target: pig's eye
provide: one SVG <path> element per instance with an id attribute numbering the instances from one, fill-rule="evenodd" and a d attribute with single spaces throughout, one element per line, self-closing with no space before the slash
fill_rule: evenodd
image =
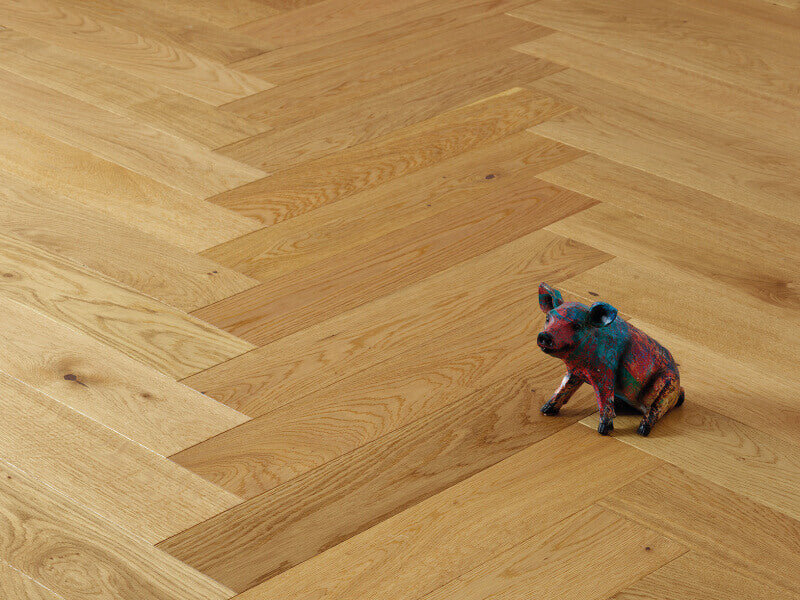
<path id="1" fill-rule="evenodd" d="M 548 323 L 551 321 L 551 317 L 548 313 L 546 316 L 545 322 Z"/>

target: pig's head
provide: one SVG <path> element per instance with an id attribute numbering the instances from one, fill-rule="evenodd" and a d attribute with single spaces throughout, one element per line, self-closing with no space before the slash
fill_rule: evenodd
<path id="1" fill-rule="evenodd" d="M 575 348 L 588 336 L 611 323 L 616 319 L 617 311 L 613 306 L 602 302 L 595 303 L 590 307 L 574 302 L 564 302 L 560 292 L 541 282 L 539 289 L 539 302 L 541 310 L 546 314 L 545 321 L 545 326 L 542 332 L 538 334 L 537 343 L 543 352 L 560 357 L 567 355 Z"/>

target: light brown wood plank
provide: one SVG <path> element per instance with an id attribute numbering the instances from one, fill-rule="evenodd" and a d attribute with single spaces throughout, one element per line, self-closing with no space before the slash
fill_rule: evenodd
<path id="1" fill-rule="evenodd" d="M 62 600 L 64 599 L 4 562 L 0 561 L 0 592 L 6 600 Z"/>
<path id="2" fill-rule="evenodd" d="M 473 318 L 461 318 L 441 335 L 424 337 L 403 352 L 290 403 L 285 403 L 255 419 L 173 456 L 177 462 L 241 497 L 251 497 L 321 465 L 501 379 L 540 368 L 541 353 L 534 342 L 543 317 L 531 319 L 531 297 L 527 296 L 497 312 L 481 311 Z M 563 366 L 550 360 L 550 376 L 554 386 L 563 375 Z"/>
<path id="3" fill-rule="evenodd" d="M 351 311 L 262 347 L 186 379 L 185 383 L 247 414 L 258 415 L 331 385 L 370 366 L 407 351 L 420 339 L 430 339 L 457 327 L 459 322 L 482 314 L 499 312 L 515 300 L 530 297 L 530 281 L 546 280 L 556 283 L 609 259 L 607 255 L 544 231 L 538 231 L 439 273 L 416 284 Z"/>
<path id="4" fill-rule="evenodd" d="M 220 600 L 230 598 L 233 594 L 230 590 L 191 569 L 132 534 L 102 519 L 85 507 L 64 497 L 34 478 L 0 461 L 0 526 L 5 534 L 0 539 L 0 557 L 60 595 L 41 593 L 40 588 L 22 582 L 22 596 L 3 596 L 9 600 L 54 600 L 58 598 L 81 600 L 100 598 L 119 599 L 130 598 L 132 593 L 140 600 L 172 600 L 177 597 L 189 600 Z M 9 581 L 3 577 L 0 565 L 0 591 Z"/>
<path id="5" fill-rule="evenodd" d="M 343 30 L 351 29 L 360 25 L 387 17 L 393 13 L 407 11 L 416 4 L 421 4 L 422 0 L 324 0 L 274 16 L 255 20 L 235 28 L 240 32 L 277 46 L 296 45 L 306 43 L 315 39 L 328 37 Z"/>
<path id="6" fill-rule="evenodd" d="M 355 248 L 279 277 L 193 313 L 197 316 L 259 346 L 366 303 L 538 229 L 558 219 L 591 206 L 594 201 L 554 186 L 538 186 L 530 181 L 521 181 L 502 198 L 480 198 L 395 231 Z M 236 265 L 239 269 L 257 278 L 263 277 L 259 270 Z"/>
<path id="7" fill-rule="evenodd" d="M 447 36 L 437 35 L 428 30 L 402 47 L 384 49 L 376 46 L 362 59 L 354 60 L 350 56 L 342 65 L 315 72 L 295 81 L 286 83 L 226 105 L 225 109 L 273 127 L 282 127 L 296 123 L 350 103 L 368 102 L 371 97 L 388 92 L 459 65 L 469 64 L 483 57 L 544 34 L 551 31 L 502 14 L 477 21 L 471 21 L 449 30 Z M 474 42 L 479 35 L 482 41 L 479 47 Z"/>
<path id="8" fill-rule="evenodd" d="M 261 171 L 210 151 L 198 144 L 172 136 L 123 116 L 100 109 L 7 71 L 0 70 L 0 83 L 5 91 L 0 101 L 0 115 L 10 120 L 20 122 L 68 144 L 87 151 L 181 190 L 204 197 L 255 180 L 265 174 Z"/>
<path id="9" fill-rule="evenodd" d="M 0 234 L 0 295 L 30 307 L 91 336 L 147 365 L 175 378 L 185 377 L 251 349 L 251 345 L 184 313 L 109 280 L 103 276 L 11 237 Z"/>
<path id="10" fill-rule="evenodd" d="M 613 84 L 622 86 L 680 108 L 689 107 L 716 119 L 722 118 L 733 123 L 744 124 L 751 130 L 756 128 L 771 136 L 784 137 L 795 142 L 800 141 L 800 111 L 784 102 L 764 96 L 756 90 L 731 84 L 620 49 L 607 46 L 561 32 L 556 33 L 516 46 L 516 50 L 582 71 Z"/>
<path id="11" fill-rule="evenodd" d="M 453 598 L 468 600 L 511 600 L 535 593 L 549 599 L 604 599 L 617 590 L 682 555 L 686 550 L 675 542 L 596 506 L 592 506 L 492 558 L 485 563 L 425 596 L 423 600 L 443 600 Z"/>
<path id="12" fill-rule="evenodd" d="M 506 197 L 521 181 L 530 180 L 531 194 L 542 184 L 531 177 L 548 168 L 574 159 L 583 154 L 571 148 L 526 132 L 519 132 L 490 145 L 459 155 L 418 172 L 292 218 L 277 223 L 218 246 L 209 251 L 209 255 L 226 264 L 246 270 L 255 268 L 263 279 L 275 277 L 365 243 L 388 233 L 455 207 L 468 205 L 474 200 Z M 253 218 L 272 218 L 269 212 L 254 211 Z"/>
<path id="13" fill-rule="evenodd" d="M 0 358 L 1 371 L 41 391 L 86 416 L 159 454 L 166 455 L 172 454 L 246 421 L 247 417 L 181 384 L 151 368 L 140 364 L 122 353 L 88 336 L 57 323 L 35 311 L 7 299 L 0 298 L 3 317 L 0 321 L 0 332 L 6 349 Z"/>
<path id="14" fill-rule="evenodd" d="M 307 40 L 301 43 L 293 44 L 232 64 L 235 68 L 279 85 L 374 55 L 376 47 L 384 51 L 394 48 L 401 49 L 422 36 L 446 36 L 449 30 L 469 22 L 500 14 L 524 4 L 528 0 L 438 0 L 434 2 L 415 3 L 382 18 L 367 21 L 361 24 Z"/>
<path id="15" fill-rule="evenodd" d="M 170 0 L 167 8 L 169 12 L 185 17 L 202 20 L 226 28 L 232 28 L 262 19 L 280 14 L 279 10 L 260 0 L 234 0 L 227 2 L 221 2 L 217 0 Z M 164 9 L 164 3 L 159 0 L 139 0 L 139 4 L 158 9 Z"/>
<path id="16" fill-rule="evenodd" d="M 579 275 L 564 284 L 566 289 L 576 292 L 584 298 L 591 298 L 590 291 L 636 318 L 733 358 L 760 367 L 767 375 L 772 373 L 797 383 L 795 340 L 800 324 L 800 318 L 795 308 L 767 302 L 729 286 L 722 287 L 706 277 L 695 275 L 663 265 L 657 270 L 645 262 L 617 258 Z"/>
<path id="17" fill-rule="evenodd" d="M 470 395 L 267 492 L 161 543 L 159 547 L 236 590 L 243 590 L 286 570 L 367 529 L 371 526 L 494 464 L 569 425 L 594 409 L 565 410 L 563 420 L 550 419 L 538 414 L 537 407 L 547 399 L 545 392 L 539 391 L 542 375 L 537 366 L 527 372 L 536 374 L 522 378 L 515 375 Z"/>
<path id="18" fill-rule="evenodd" d="M 664 566 L 613 596 L 611 600 L 700 600 L 711 598 L 722 600 L 739 600 L 743 598 L 750 600 L 795 600 L 800 596 L 790 591 L 762 581 L 757 581 L 744 574 L 737 573 L 704 556 L 689 552 Z"/>
<path id="19" fill-rule="evenodd" d="M 88 267 L 181 310 L 190 311 L 257 285 L 257 281 L 202 257 L 171 245 L 123 224 L 104 214 L 0 172 L 0 231 Z M 125 254 L 119 253 L 119 245 L 125 245 Z"/>
<path id="20" fill-rule="evenodd" d="M 690 472 L 696 474 L 796 519 L 800 516 L 800 501 L 797 494 L 797 483 L 800 479 L 800 446 L 792 446 L 729 418 L 690 402 L 687 395 L 687 402 L 658 424 L 647 439 L 634 433 L 642 415 L 622 415 L 615 419 L 615 438 Z M 581 422 L 596 429 L 598 420 L 594 414 Z"/>
<path id="21" fill-rule="evenodd" d="M 220 110 L 196 99 L 173 92 L 168 89 L 99 62 L 11 30 L 2 30 L 0 34 L 0 55 L 4 69 L 47 86 L 60 92 L 109 111 L 121 114 L 165 132 L 197 142 L 209 148 L 214 148 L 263 132 L 265 127 L 228 111 Z"/>
<path id="22" fill-rule="evenodd" d="M 246 600 L 323 595 L 330 599 L 361 597 L 403 599 L 414 599 L 430 592 L 485 562 L 487 554 L 496 554 L 544 530 L 658 465 L 651 457 L 589 431 L 580 433 L 572 426 L 387 520 L 284 573 L 245 592 L 240 598 Z M 571 477 L 573 473 L 582 473 L 581 479 Z"/>
<path id="23" fill-rule="evenodd" d="M 533 132 L 706 192 L 789 221 L 800 223 L 800 211 L 795 200 L 800 189 L 794 175 L 800 162 L 796 144 L 778 139 L 753 139 L 749 129 L 745 130 L 739 125 L 732 126 L 686 109 L 680 109 L 637 94 L 631 90 L 619 88 L 573 70 L 566 70 L 530 85 L 585 107 L 532 128 Z"/>
<path id="24" fill-rule="evenodd" d="M 15 122 L 0 118 L 0 166 L 9 173 L 38 185 L 55 194 L 61 195 L 122 220 L 171 244 L 196 252 L 254 230 L 258 225 L 255 221 L 188 194 L 56 140 Z"/>
<path id="25" fill-rule="evenodd" d="M 237 504 L 236 497 L 194 475 L 171 462 L 74 411 L 70 408 L 6 375 L 0 373 L 0 396 L 4 417 L 3 435 L 0 439 L 0 451 L 5 460 L 109 520 L 116 523 L 150 543 L 154 543 Z"/>
<path id="26" fill-rule="evenodd" d="M 152 2 L 146 2 L 119 0 L 98 0 L 88 3 L 78 0 L 59 0 L 58 6 L 63 9 L 67 8 L 78 15 L 115 26 L 138 35 L 222 64 L 226 64 L 251 57 L 273 49 L 273 45 L 238 32 L 229 30 L 185 14 L 179 15 L 169 9 L 172 2 L 157 5 Z"/>
<path id="27" fill-rule="evenodd" d="M 800 47 L 796 42 L 796 32 L 783 31 L 769 24 L 742 17 L 712 15 L 693 3 L 668 1 L 657 3 L 620 0 L 610 3 L 599 0 L 541 0 L 511 12 L 515 16 L 603 44 L 621 48 L 748 89 L 754 89 L 797 106 L 800 102 Z"/>
<path id="28" fill-rule="evenodd" d="M 229 68 L 219 63 L 156 40 L 73 11 L 50 0 L 15 0 L 0 7 L 0 19 L 11 28 L 108 64 L 152 82 L 214 105 L 219 105 L 271 87 L 267 82 Z"/>
<path id="29" fill-rule="evenodd" d="M 526 127 L 568 110 L 568 106 L 527 90 L 515 88 L 503 93 L 445 113 L 371 141 L 276 174 L 212 198 L 214 202 L 234 210 L 245 209 L 250 215 L 254 204 L 281 215 L 281 219 L 286 219 L 430 166 L 438 162 L 488 143 L 493 143 Z"/>
<path id="30" fill-rule="evenodd" d="M 800 526 L 796 520 L 672 465 L 664 465 L 616 491 L 599 503 L 639 523 L 663 533 L 689 547 L 694 552 L 710 556 L 716 565 L 729 567 L 763 582 L 780 585 L 790 590 L 797 590 L 800 577 Z"/>
<path id="31" fill-rule="evenodd" d="M 388 134 L 397 129 L 432 118 L 444 111 L 452 109 L 481 97 L 489 96 L 559 71 L 561 67 L 547 61 L 533 60 L 508 51 L 490 54 L 485 60 L 472 60 L 403 86 L 393 86 L 390 91 L 349 102 L 341 101 L 342 107 L 320 113 L 316 101 L 314 114 L 287 126 L 276 126 L 273 130 L 254 137 L 239 141 L 218 150 L 226 155 L 248 157 L 257 155 L 264 170 L 272 172 L 282 170 L 301 163 L 311 161 Z M 280 109 L 274 113 L 285 115 L 287 111 Z M 312 106 L 304 102 L 293 106 Z"/>

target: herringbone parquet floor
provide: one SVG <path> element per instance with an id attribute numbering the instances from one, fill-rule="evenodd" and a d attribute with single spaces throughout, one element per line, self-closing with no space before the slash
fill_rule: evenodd
<path id="1" fill-rule="evenodd" d="M 251 600 L 800 599 L 800 0 L 0 0 L 0 567 L 0 599 L 18 600 Z M 587 304 L 601 297 L 672 350 L 680 365 L 687 400 L 644 439 L 635 435 L 637 415 L 619 415 L 612 437 L 597 436 L 594 396 L 586 385 L 555 419 L 537 412 L 561 379 L 564 365 L 537 350 L 540 280 Z"/>

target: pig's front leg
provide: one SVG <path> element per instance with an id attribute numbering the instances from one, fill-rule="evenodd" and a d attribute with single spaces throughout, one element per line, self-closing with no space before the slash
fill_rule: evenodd
<path id="1" fill-rule="evenodd" d="M 600 416 L 600 422 L 598 428 L 598 432 L 602 435 L 608 435 L 613 429 L 613 420 L 615 416 L 614 407 L 614 379 L 613 372 L 609 371 L 608 373 L 602 373 L 598 379 L 592 382 L 596 394 Z"/>
<path id="2" fill-rule="evenodd" d="M 558 414 L 561 407 L 567 402 L 583 382 L 569 370 L 558 388 L 550 400 L 543 405 L 540 410 L 544 415 L 551 416 Z"/>

